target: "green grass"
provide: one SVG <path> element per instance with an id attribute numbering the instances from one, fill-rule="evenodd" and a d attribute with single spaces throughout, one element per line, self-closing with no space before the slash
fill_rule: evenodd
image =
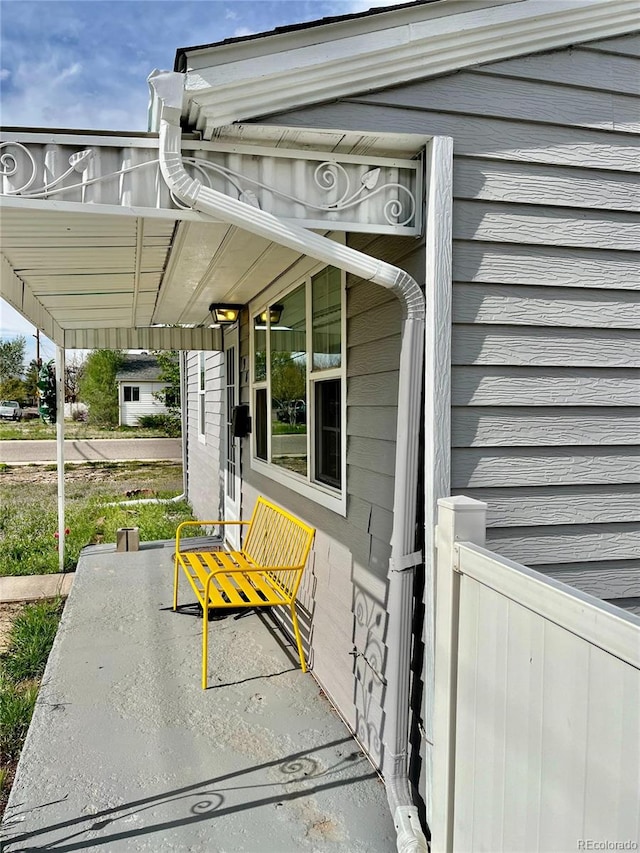
<path id="1" fill-rule="evenodd" d="M 38 691 L 38 684 L 17 684 L 0 675 L 0 717 L 2 724 L 0 731 L 0 762 L 5 778 L 9 773 L 9 764 L 17 760 L 30 723 Z"/>
<path id="2" fill-rule="evenodd" d="M 101 439 L 167 437 L 166 429 L 157 428 L 137 427 L 124 426 L 111 428 L 107 427 L 92 426 L 86 423 L 65 420 L 65 439 Z M 37 418 L 18 422 L 8 421 L 0 421 L 0 440 L 41 440 L 45 439 L 56 440 L 56 425 L 46 424 Z"/>
<path id="3" fill-rule="evenodd" d="M 0 660 L 0 815 L 7 800 L 17 761 L 32 717 L 40 682 L 56 633 L 63 605 L 61 599 L 50 602 L 39 602 L 25 606 L 16 618 L 10 633 L 8 649 Z"/>
<path id="4" fill-rule="evenodd" d="M 306 434 L 307 428 L 305 424 L 292 424 L 278 422 L 274 422 L 272 425 L 272 433 L 275 435 L 302 434 Z"/>
<path id="5" fill-rule="evenodd" d="M 156 463 L 112 463 L 104 466 L 74 466 L 68 471 L 65 492 L 65 524 L 70 533 L 66 537 L 64 570 L 74 570 L 81 550 L 85 545 L 115 542 L 117 529 L 123 527 L 140 527 L 140 541 L 172 539 L 179 522 L 192 518 L 188 503 L 166 504 L 141 504 L 134 506 L 107 506 L 110 502 L 141 498 L 167 498 L 181 492 L 182 473 L 180 465 Z M 0 472 L 1 499 L 0 504 L 0 575 L 24 575 L 45 574 L 59 571 L 56 534 L 57 528 L 57 490 L 55 470 L 31 467 L 20 472 Z M 194 527 L 188 532 L 196 536 L 199 529 Z"/>
<path id="6" fill-rule="evenodd" d="M 61 600 L 38 602 L 25 607 L 15 619 L 11 631 L 8 651 L 0 666 L 0 670 L 13 684 L 41 678 L 56 632 L 63 604 Z"/>

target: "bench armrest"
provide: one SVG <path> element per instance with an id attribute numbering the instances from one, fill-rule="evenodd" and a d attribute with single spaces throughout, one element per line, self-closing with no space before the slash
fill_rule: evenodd
<path id="1" fill-rule="evenodd" d="M 176 552 L 179 552 L 180 535 L 182 528 L 189 526 L 210 526 L 233 525 L 249 525 L 251 521 L 233 521 L 211 520 L 200 520 L 198 521 L 184 521 L 179 524 L 176 530 Z"/>

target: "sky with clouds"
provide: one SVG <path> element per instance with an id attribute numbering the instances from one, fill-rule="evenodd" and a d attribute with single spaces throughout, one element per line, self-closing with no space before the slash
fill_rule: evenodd
<path id="1" fill-rule="evenodd" d="M 214 42 L 310 20 L 362 11 L 377 6 L 393 5 L 394 0 L 208 0 L 35 0 L 1 0 L 0 33 L 0 123 L 4 126 L 18 126 L 138 131 L 147 129 L 148 86 L 145 79 L 154 68 L 172 69 L 177 48 Z M 32 327 L 5 302 L 0 302 L 0 339 L 23 334 L 31 341 Z"/>

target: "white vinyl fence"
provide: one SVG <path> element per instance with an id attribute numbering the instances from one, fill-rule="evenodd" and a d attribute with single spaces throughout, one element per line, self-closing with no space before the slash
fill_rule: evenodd
<path id="1" fill-rule="evenodd" d="M 463 496 L 440 500 L 437 534 L 436 648 L 432 846 L 434 853 L 546 851 L 553 853 L 586 850 L 638 850 L 640 838 L 640 618 L 484 549 L 486 505 Z"/>

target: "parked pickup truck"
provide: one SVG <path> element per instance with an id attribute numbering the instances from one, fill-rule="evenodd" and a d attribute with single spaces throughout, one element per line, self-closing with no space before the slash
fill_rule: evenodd
<path id="1" fill-rule="evenodd" d="M 18 421 L 22 419 L 23 411 L 20 405 L 17 401 L 0 401 L 0 418 Z"/>

